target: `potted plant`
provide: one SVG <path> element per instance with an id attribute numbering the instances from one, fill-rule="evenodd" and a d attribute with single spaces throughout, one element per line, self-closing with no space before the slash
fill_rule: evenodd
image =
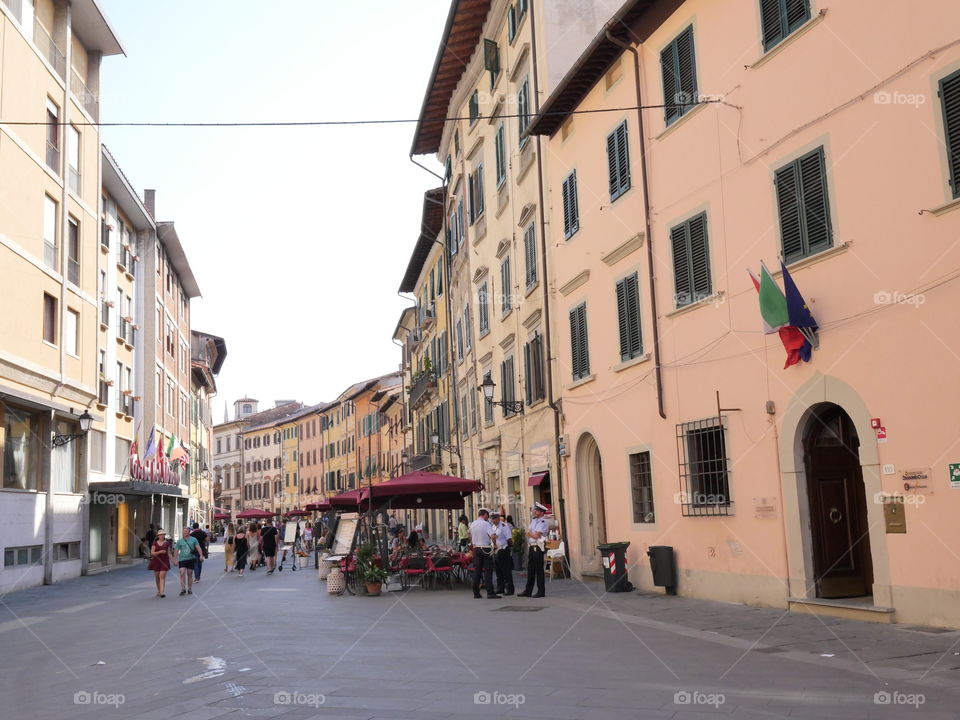
<path id="1" fill-rule="evenodd" d="M 382 568 L 376 565 L 372 563 L 364 565 L 360 571 L 363 580 L 366 586 L 367 594 L 372 596 L 376 596 L 380 595 L 382 586 L 388 577 L 388 573 Z"/>
<path id="2" fill-rule="evenodd" d="M 511 547 L 514 569 L 518 570 L 522 568 L 524 558 L 525 540 L 525 533 L 523 529 L 515 527 L 512 531 L 512 540 Z"/>

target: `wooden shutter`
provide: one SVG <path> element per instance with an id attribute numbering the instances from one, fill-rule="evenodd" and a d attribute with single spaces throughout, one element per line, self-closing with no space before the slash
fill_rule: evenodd
<path id="1" fill-rule="evenodd" d="M 675 307 L 681 307 L 691 302 L 692 292 L 691 263 L 688 253 L 687 230 L 686 223 L 672 228 L 671 233 L 671 244 L 674 268 L 675 284 Z"/>
<path id="2" fill-rule="evenodd" d="M 692 109 L 698 98 L 693 30 L 692 24 L 673 40 L 661 53 L 661 64 L 665 111 L 665 121 L 668 126 Z"/>
<path id="3" fill-rule="evenodd" d="M 616 288 L 621 360 L 627 360 L 639 356 L 642 352 L 642 344 L 640 328 L 638 286 L 637 273 L 634 274 L 618 282 Z"/>
<path id="4" fill-rule="evenodd" d="M 953 197 L 960 197 L 960 72 L 957 72 L 940 81 L 940 89 L 939 93 L 943 110 L 948 165 L 950 174 L 950 183 L 953 189 Z"/>
<path id="5" fill-rule="evenodd" d="M 524 235 L 525 255 L 525 272 L 526 274 L 525 279 L 527 289 L 537 281 L 537 261 L 535 237 L 535 227 L 532 223 L 526 230 Z"/>
<path id="6" fill-rule="evenodd" d="M 681 116 L 681 108 L 675 104 L 678 98 L 679 90 L 679 80 L 677 76 L 675 53 L 675 41 L 661 51 L 661 61 L 664 109 L 666 125 L 669 125 Z"/>
<path id="7" fill-rule="evenodd" d="M 499 54 L 498 44 L 493 40 L 484 37 L 483 43 L 484 45 L 484 66 L 491 74 L 493 79 L 500 71 Z"/>
<path id="8" fill-rule="evenodd" d="M 783 260 L 788 262 L 804 255 L 800 211 L 799 185 L 798 168 L 794 162 L 787 166 L 776 171 L 775 176 L 776 191 L 778 202 Z"/>
<path id="9" fill-rule="evenodd" d="M 573 380 L 584 378 L 589 374 L 589 362 L 586 320 L 586 305 L 582 304 L 570 311 Z"/>
<path id="10" fill-rule="evenodd" d="M 524 366 L 525 388 L 525 401 L 528 406 L 533 403 L 533 381 L 531 357 L 531 347 L 530 343 L 525 343 L 523 349 Z"/>
<path id="11" fill-rule="evenodd" d="M 543 361 L 543 339 L 538 333 L 531 342 L 531 369 L 534 380 L 533 387 L 533 397 L 535 401 L 546 397 Z"/>
<path id="12" fill-rule="evenodd" d="M 608 135 L 607 140 L 608 167 L 609 183 L 609 192 L 612 200 L 618 195 L 619 182 L 617 156 L 616 158 L 617 148 L 616 130 Z"/>
<path id="13" fill-rule="evenodd" d="M 764 49 L 768 50 L 780 42 L 784 38 L 783 27 L 783 18 L 781 8 L 781 0 L 760 0 L 760 12 Z"/>
<path id="14" fill-rule="evenodd" d="M 501 361 L 501 400 L 506 401 L 507 399 L 507 368 L 506 361 Z M 502 414 L 505 418 L 508 415 L 507 408 L 504 404 L 502 407 Z"/>
<path id="15" fill-rule="evenodd" d="M 680 86 L 684 102 L 689 103 L 694 103 L 698 101 L 698 92 L 696 74 L 693 27 L 689 26 L 676 40 L 677 54 L 677 64 Z M 680 108 L 681 115 L 693 109 L 693 105 L 685 105 Z"/>
<path id="16" fill-rule="evenodd" d="M 511 299 L 512 286 L 510 268 L 510 257 L 505 257 L 501 265 L 502 305 L 502 310 L 504 313 L 511 309 L 512 305 L 512 297 Z"/>
<path id="17" fill-rule="evenodd" d="M 711 279 L 706 214 L 702 213 L 688 221 L 688 235 L 690 246 L 689 252 L 691 260 L 693 303 L 712 295 L 712 283 Z"/>
<path id="18" fill-rule="evenodd" d="M 811 254 L 829 248 L 832 244 L 827 191 L 824 153 L 822 147 L 798 160 L 803 202 L 802 206 L 806 239 L 806 254 Z"/>
<path id="19" fill-rule="evenodd" d="M 810 7 L 809 0 L 785 0 L 785 7 L 786 35 L 791 33 L 810 18 Z"/>
<path id="20" fill-rule="evenodd" d="M 576 173 L 574 170 L 565 180 L 562 187 L 562 192 L 564 223 L 564 230 L 565 238 L 569 238 L 578 231 L 579 227 Z"/>

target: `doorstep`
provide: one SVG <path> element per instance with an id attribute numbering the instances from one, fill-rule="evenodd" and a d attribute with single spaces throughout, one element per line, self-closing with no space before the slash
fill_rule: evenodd
<path id="1" fill-rule="evenodd" d="M 602 571 L 585 571 L 581 573 L 581 581 L 597 581 L 602 582 L 604 579 L 604 575 Z"/>
<path id="2" fill-rule="evenodd" d="M 877 606 L 873 605 L 870 598 L 831 599 L 817 598 L 787 598 L 789 611 L 870 622 L 891 624 L 894 622 L 895 608 Z"/>

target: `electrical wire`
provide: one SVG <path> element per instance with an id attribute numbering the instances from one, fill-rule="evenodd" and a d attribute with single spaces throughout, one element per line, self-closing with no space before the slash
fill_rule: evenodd
<path id="1" fill-rule="evenodd" d="M 409 118 L 342 120 L 210 122 L 70 122 L 75 126 L 116 127 L 179 127 L 202 128 L 247 127 L 294 127 L 339 126 L 427 123 L 455 121 L 470 121 L 515 118 L 533 118 L 530 113 L 500 114 L 490 116 L 478 115 L 473 117 Z M 669 107 L 721 104 L 720 100 L 711 99 L 692 103 L 675 103 L 582 110 L 543 112 L 538 117 L 562 116 L 618 112 L 641 109 L 661 109 Z M 35 121 L 8 121 L 0 120 L 0 125 L 17 126 L 58 126 L 68 124 L 63 122 Z"/>

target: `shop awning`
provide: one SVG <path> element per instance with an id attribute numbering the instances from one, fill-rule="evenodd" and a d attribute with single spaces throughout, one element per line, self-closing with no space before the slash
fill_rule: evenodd
<path id="1" fill-rule="evenodd" d="M 356 510 L 360 503 L 361 495 L 362 491 L 358 489 L 344 492 L 332 497 L 328 501 L 333 508 L 340 509 L 347 509 Z"/>
<path id="2" fill-rule="evenodd" d="M 418 471 L 373 486 L 362 491 L 362 497 L 365 502 L 372 496 L 376 504 L 381 504 L 389 501 L 391 507 L 401 509 L 458 509 L 463 507 L 463 498 L 484 488 L 480 481 L 422 471 Z"/>
<path id="3" fill-rule="evenodd" d="M 238 513 L 236 517 L 239 519 L 271 519 L 275 514 L 274 512 L 256 509 L 249 509 Z"/>
<path id="4" fill-rule="evenodd" d="M 182 496 L 180 486 L 161 483 L 156 483 L 133 480 L 128 482 L 90 482 L 88 486 L 89 492 L 94 493 L 98 492 L 105 493 L 139 495 L 159 494 L 178 497 Z"/>
<path id="5" fill-rule="evenodd" d="M 528 480 L 528 487 L 539 487 L 544 480 L 549 478 L 549 471 L 534 473 Z"/>
<path id="6" fill-rule="evenodd" d="M 305 510 L 312 511 L 326 512 L 332 509 L 331 503 L 327 501 L 320 501 L 322 502 L 309 503 L 305 506 Z"/>

